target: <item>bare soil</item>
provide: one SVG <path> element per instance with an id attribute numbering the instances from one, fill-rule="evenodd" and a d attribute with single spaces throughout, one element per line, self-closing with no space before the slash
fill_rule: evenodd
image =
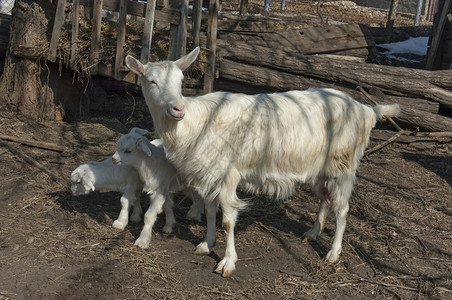
<path id="1" fill-rule="evenodd" d="M 205 237 L 205 220 L 198 224 L 187 221 L 185 217 L 191 202 L 177 194 L 175 211 L 178 223 L 172 235 L 162 233 L 164 218 L 161 214 L 155 227 L 150 249 L 142 250 L 133 245 L 143 225 L 130 223 L 123 232 L 110 227 L 120 211 L 119 193 L 98 191 L 86 196 L 72 197 L 69 190 L 70 174 L 77 166 L 90 160 L 100 160 L 114 152 L 116 139 L 134 126 L 152 129 L 151 119 L 143 100 L 139 97 L 110 95 L 102 108 L 103 116 L 94 115 L 85 121 L 71 124 L 60 122 L 35 122 L 5 111 L 0 113 L 1 134 L 60 144 L 68 149 L 61 153 L 8 142 L 13 146 L 32 157 L 60 178 L 56 181 L 4 148 L 0 150 L 0 299 L 337 299 L 450 299 L 452 295 L 452 186 L 451 140 L 424 139 L 409 142 L 400 140 L 363 159 L 353 195 L 343 245 L 343 253 L 338 263 L 330 264 L 323 261 L 334 236 L 334 217 L 330 214 L 325 231 L 316 242 L 302 242 L 302 234 L 312 226 L 320 202 L 302 185 L 291 198 L 282 203 L 249 195 L 250 208 L 240 214 L 236 232 L 236 246 L 239 257 L 236 272 L 227 280 L 212 271 L 223 255 L 225 244 L 223 230 L 217 230 L 217 244 L 210 256 L 195 256 L 191 250 Z M 372 133 L 371 146 L 377 145 L 395 133 L 383 123 Z M 149 204 L 143 195 L 142 205 L 145 210 Z M 219 213 L 217 226 L 221 229 Z"/>

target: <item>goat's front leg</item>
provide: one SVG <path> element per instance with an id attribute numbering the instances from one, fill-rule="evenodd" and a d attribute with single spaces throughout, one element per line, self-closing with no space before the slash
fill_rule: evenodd
<path id="1" fill-rule="evenodd" d="M 129 191 L 125 191 L 120 200 L 121 204 L 121 210 L 119 215 L 117 219 L 113 222 L 112 227 L 113 227 L 120 230 L 124 230 L 128 223 L 129 212 L 132 205 L 132 201 L 135 201 L 135 195 L 131 192 Z"/>
<path id="2" fill-rule="evenodd" d="M 303 237 L 309 240 L 316 240 L 318 236 L 323 230 L 327 215 L 329 210 L 330 204 L 322 198 L 319 211 L 317 215 L 316 220 L 312 228 L 303 234 Z"/>
<path id="3" fill-rule="evenodd" d="M 224 278 L 230 276 L 235 269 L 235 264 L 238 258 L 235 247 L 234 234 L 234 230 L 237 218 L 238 212 L 237 208 L 233 207 L 230 203 L 222 203 L 223 218 L 222 225 L 225 232 L 226 238 L 226 248 L 224 257 L 218 264 L 215 269 L 215 273 L 221 273 Z"/>
<path id="4" fill-rule="evenodd" d="M 207 232 L 205 240 L 196 246 L 194 253 L 198 255 L 209 255 L 215 243 L 216 237 L 216 216 L 218 207 L 218 203 L 216 202 L 206 203 L 205 206 L 205 212 L 207 224 Z"/>
<path id="5" fill-rule="evenodd" d="M 163 209 L 165 213 L 166 222 L 163 228 L 163 232 L 168 234 L 172 233 L 173 227 L 176 223 L 176 221 L 173 210 L 173 202 L 172 197 L 173 196 L 169 195 L 166 198 L 166 200 L 163 205 Z"/>
<path id="6" fill-rule="evenodd" d="M 153 226 L 157 218 L 157 215 L 162 212 L 162 208 L 165 202 L 165 198 L 162 193 L 156 192 L 151 195 L 150 205 L 147 211 L 144 216 L 144 226 L 140 234 L 139 238 L 135 241 L 135 245 L 141 248 L 146 249 L 148 248 L 151 240 Z"/>

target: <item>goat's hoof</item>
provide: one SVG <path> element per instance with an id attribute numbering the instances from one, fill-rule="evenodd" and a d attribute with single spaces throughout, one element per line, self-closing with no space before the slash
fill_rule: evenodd
<path id="1" fill-rule="evenodd" d="M 325 260 L 330 263 L 337 263 L 339 260 L 340 255 L 341 251 L 341 250 L 336 251 L 330 250 L 327 254 Z"/>
<path id="2" fill-rule="evenodd" d="M 134 215 L 132 214 L 130 218 L 130 221 L 136 223 L 140 222 L 142 220 L 140 215 L 138 214 L 139 215 Z"/>
<path id="3" fill-rule="evenodd" d="M 197 255 L 208 255 L 210 254 L 210 250 L 208 246 L 207 242 L 202 242 L 196 246 L 193 253 Z"/>
<path id="4" fill-rule="evenodd" d="M 218 273 L 222 275 L 222 277 L 228 277 L 232 274 L 235 269 L 235 263 L 233 260 L 225 258 L 223 258 L 218 264 L 214 271 L 216 273 Z"/>
<path id="5" fill-rule="evenodd" d="M 146 239 L 140 238 L 139 238 L 135 241 L 134 245 L 139 247 L 143 249 L 145 249 L 149 248 L 150 242 L 151 241 Z"/>
<path id="6" fill-rule="evenodd" d="M 312 229 L 309 230 L 303 234 L 303 241 L 311 240 L 314 241 L 316 240 L 318 235 L 320 234 L 316 232 Z"/>
<path id="7" fill-rule="evenodd" d="M 117 220 L 115 220 L 112 225 L 113 228 L 120 230 L 124 230 L 127 224 L 124 224 L 124 223 Z"/>
<path id="8" fill-rule="evenodd" d="M 162 230 L 165 234 L 171 234 L 173 230 L 173 226 L 171 225 L 165 225 Z"/>

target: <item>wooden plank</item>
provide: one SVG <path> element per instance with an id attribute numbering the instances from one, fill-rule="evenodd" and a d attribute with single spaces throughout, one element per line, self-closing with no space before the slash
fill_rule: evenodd
<path id="1" fill-rule="evenodd" d="M 146 14 L 145 18 L 143 35 L 142 48 L 140 59 L 141 63 L 146 64 L 149 60 L 150 53 L 151 47 L 154 19 L 156 4 L 156 0 L 148 0 L 146 8 Z"/>
<path id="2" fill-rule="evenodd" d="M 217 24 L 218 14 L 219 0 L 210 0 L 209 5 L 208 29 L 207 36 L 208 60 L 208 64 L 204 78 L 204 83 L 203 92 L 208 93 L 212 92 L 215 74 L 216 45 L 217 35 Z"/>
<path id="3" fill-rule="evenodd" d="M 127 13 L 127 0 L 120 0 L 119 20 L 118 25 L 117 45 L 116 49 L 115 68 L 114 74 L 115 74 L 114 78 L 118 80 L 120 71 L 123 65 L 124 57 L 124 48 L 126 31 Z"/>
<path id="4" fill-rule="evenodd" d="M 73 0 L 72 13 L 72 18 L 71 39 L 71 49 L 70 66 L 72 70 L 76 70 L 76 62 L 78 51 L 78 42 L 79 20 L 79 0 Z"/>
<path id="5" fill-rule="evenodd" d="M 450 9 L 452 0 L 445 0 L 444 4 L 438 23 L 438 25 L 431 39 L 431 43 L 427 56 L 426 69 L 431 70 L 432 70 L 440 43 L 445 23 L 446 23 L 448 14 Z"/>
<path id="6" fill-rule="evenodd" d="M 180 18 L 180 10 L 164 7 L 156 10 L 155 16 L 155 20 L 160 23 L 169 24 L 179 24 Z M 145 18 L 146 14 L 146 3 L 135 1 L 129 0 L 127 4 L 127 14 L 141 17 Z M 103 0 L 103 9 L 115 12 L 119 12 L 120 4 L 118 0 Z M 80 4 L 84 6 L 89 6 L 89 3 L 93 0 L 80 0 Z"/>
<path id="7" fill-rule="evenodd" d="M 91 74 L 93 75 L 97 74 L 98 70 L 98 65 L 100 53 L 100 42 L 101 28 L 102 10 L 103 0 L 94 0 L 93 12 L 92 27 L 92 35 L 90 53 L 90 58 L 89 60 L 91 68 Z"/>
<path id="8" fill-rule="evenodd" d="M 66 0 L 58 0 L 57 8 L 56 10 L 54 24 L 51 39 L 49 48 L 49 52 L 47 58 L 52 62 L 56 62 L 57 50 L 57 48 L 61 33 L 62 25 L 64 21 L 65 13 Z"/>

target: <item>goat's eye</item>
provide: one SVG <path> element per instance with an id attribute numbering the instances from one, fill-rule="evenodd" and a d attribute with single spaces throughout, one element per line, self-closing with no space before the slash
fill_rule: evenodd
<path id="1" fill-rule="evenodd" d="M 149 84 L 152 85 L 157 85 L 157 84 L 156 80 L 152 79 L 148 79 Z"/>
<path id="2" fill-rule="evenodd" d="M 131 150 L 124 150 L 124 153 L 129 154 L 131 153 Z"/>
<path id="3" fill-rule="evenodd" d="M 76 183 L 77 185 L 81 184 L 81 181 L 77 181 Z"/>

